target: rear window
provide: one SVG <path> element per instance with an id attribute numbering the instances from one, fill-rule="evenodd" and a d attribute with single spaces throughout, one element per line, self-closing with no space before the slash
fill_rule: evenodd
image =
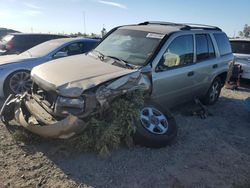
<path id="1" fill-rule="evenodd" d="M 213 44 L 209 35 L 207 34 L 198 34 L 194 37 L 196 37 L 196 49 L 197 61 L 201 61 L 210 59 L 215 57 L 215 53 L 214 49 Z"/>
<path id="2" fill-rule="evenodd" d="M 221 33 L 215 33 L 214 36 L 217 43 L 217 45 L 219 49 L 219 51 L 221 56 L 232 53 L 231 45 L 230 44 L 227 36 L 225 35 L 227 34 Z"/>
<path id="3" fill-rule="evenodd" d="M 231 41 L 231 43 L 230 41 L 233 53 L 248 54 L 250 54 L 250 40 L 249 42 L 247 41 Z"/>

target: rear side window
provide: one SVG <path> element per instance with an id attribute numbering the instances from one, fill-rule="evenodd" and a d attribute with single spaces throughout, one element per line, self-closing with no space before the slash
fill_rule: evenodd
<path id="1" fill-rule="evenodd" d="M 232 53 L 231 45 L 230 44 L 227 36 L 223 33 L 215 33 L 214 36 L 218 46 L 219 50 L 221 56 Z"/>
<path id="2" fill-rule="evenodd" d="M 172 68 L 189 64 L 193 63 L 194 48 L 193 41 L 193 36 L 191 35 L 182 35 L 184 36 L 180 36 L 174 39 L 162 57 L 159 64 L 157 68 L 158 71 L 160 71 Z"/>
<path id="3" fill-rule="evenodd" d="M 233 53 L 248 54 L 250 54 L 250 40 L 249 42 L 245 41 L 231 41 L 231 43 L 230 41 Z"/>
<path id="4" fill-rule="evenodd" d="M 215 52 L 213 44 L 211 39 L 209 35 L 207 34 L 198 34 L 195 36 L 196 40 L 196 49 L 197 61 L 202 61 L 210 59 L 215 57 Z"/>

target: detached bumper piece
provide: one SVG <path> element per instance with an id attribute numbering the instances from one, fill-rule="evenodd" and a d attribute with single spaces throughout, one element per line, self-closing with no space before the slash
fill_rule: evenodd
<path id="1" fill-rule="evenodd" d="M 18 95 L 16 96 L 10 95 L 2 107 L 0 117 L 4 124 L 8 124 L 9 121 L 14 119 L 19 124 L 28 130 L 43 137 L 48 138 L 59 138 L 66 139 L 71 137 L 83 131 L 86 127 L 86 123 L 75 116 L 70 115 L 65 118 L 61 120 L 58 120 L 45 110 L 32 96 L 28 94 Z"/>

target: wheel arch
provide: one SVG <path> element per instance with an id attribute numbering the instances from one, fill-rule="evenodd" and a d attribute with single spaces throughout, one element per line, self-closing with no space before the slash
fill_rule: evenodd
<path id="1" fill-rule="evenodd" d="M 227 72 L 223 72 L 221 73 L 214 78 L 214 80 L 217 76 L 218 77 L 221 79 L 223 87 L 225 83 L 227 78 Z"/>
<path id="2" fill-rule="evenodd" d="M 30 74 L 31 70 L 23 68 L 19 69 L 16 69 L 9 72 L 8 71 L 8 75 L 7 73 L 6 75 L 2 85 L 3 96 L 6 97 L 7 97 L 6 94 L 5 87 L 6 89 L 7 80 L 14 74 L 21 71 L 29 72 Z"/>

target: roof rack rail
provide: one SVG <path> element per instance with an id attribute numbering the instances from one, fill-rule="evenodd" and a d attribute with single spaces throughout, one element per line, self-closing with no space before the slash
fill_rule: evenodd
<path id="1" fill-rule="evenodd" d="M 218 27 L 209 25 L 201 24 L 186 23 L 183 23 L 183 24 L 188 26 L 192 29 L 201 29 L 212 30 L 216 30 L 223 31 Z"/>
<path id="2" fill-rule="evenodd" d="M 176 26 L 180 27 L 181 30 L 196 30 L 194 29 L 200 30 L 198 29 L 207 30 L 214 30 L 223 31 L 218 27 L 217 27 L 209 25 L 200 24 L 186 23 L 181 23 L 165 22 L 151 21 L 147 21 L 145 22 L 137 24 L 140 25 L 147 25 L 151 24 L 160 25 L 172 26 Z"/>
<path id="3" fill-rule="evenodd" d="M 154 21 L 146 21 L 138 24 L 139 25 L 150 25 L 148 24 L 162 25 L 177 26 L 182 26 L 182 27 L 186 25 L 172 22 L 168 22 Z"/>

